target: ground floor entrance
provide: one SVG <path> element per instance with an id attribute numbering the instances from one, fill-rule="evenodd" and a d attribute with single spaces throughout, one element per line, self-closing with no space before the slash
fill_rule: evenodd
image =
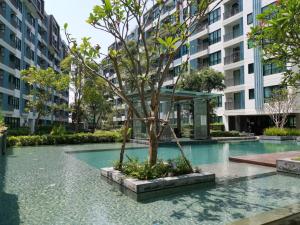
<path id="1" fill-rule="evenodd" d="M 246 115 L 244 116 L 229 116 L 228 119 L 228 127 L 229 131 L 237 130 L 237 131 L 250 133 L 254 133 L 255 135 L 259 135 L 263 134 L 264 129 L 274 126 L 274 124 L 271 119 L 268 115 Z M 293 128 L 299 128 L 300 126 L 300 114 L 293 114 L 288 117 L 288 120 L 286 124 L 286 127 Z"/>

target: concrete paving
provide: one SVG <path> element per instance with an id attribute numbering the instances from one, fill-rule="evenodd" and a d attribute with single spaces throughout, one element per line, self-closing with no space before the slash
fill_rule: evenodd
<path id="1" fill-rule="evenodd" d="M 201 165 L 200 167 L 203 171 L 208 172 L 215 173 L 216 177 L 216 182 L 223 182 L 240 179 L 244 179 L 258 177 L 266 175 L 272 175 L 276 173 L 276 169 L 274 168 L 257 165 L 254 165 L 243 163 L 228 162 L 228 163 L 209 164 L 205 165 Z"/>
<path id="2" fill-rule="evenodd" d="M 290 152 L 285 152 L 266 154 L 250 155 L 246 156 L 230 157 L 229 158 L 230 161 L 235 162 L 246 163 L 259 165 L 272 167 L 276 167 L 276 161 L 279 159 L 292 158 L 296 158 L 300 156 L 300 152 L 298 151 L 288 151 Z"/>

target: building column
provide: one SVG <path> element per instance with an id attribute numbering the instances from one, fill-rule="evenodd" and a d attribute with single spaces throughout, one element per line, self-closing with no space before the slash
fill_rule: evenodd
<path id="1" fill-rule="evenodd" d="M 299 129 L 300 129 L 300 113 L 297 113 L 295 114 L 296 118 L 296 128 Z"/>
<path id="2" fill-rule="evenodd" d="M 207 105 L 206 100 L 200 99 L 194 99 L 194 139 L 204 139 L 208 138 L 208 134 L 207 113 Z"/>
<path id="3" fill-rule="evenodd" d="M 264 89 L 263 76 L 262 61 L 261 52 L 261 48 L 254 48 L 254 79 L 255 87 L 254 92 L 255 90 L 255 109 L 258 111 L 263 111 L 264 107 Z M 257 15 L 261 14 L 261 0 L 253 0 L 253 25 L 255 26 L 259 25 L 259 22 L 257 18 Z"/>

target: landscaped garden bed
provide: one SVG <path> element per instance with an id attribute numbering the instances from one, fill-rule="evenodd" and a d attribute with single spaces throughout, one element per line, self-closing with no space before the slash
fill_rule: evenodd
<path id="1" fill-rule="evenodd" d="M 118 131 L 98 131 L 94 133 L 79 133 L 73 134 L 51 135 L 41 135 L 19 136 L 9 136 L 7 139 L 7 145 L 11 147 L 14 146 L 27 146 L 48 145 L 71 144 L 95 143 L 104 143 L 122 141 L 122 134 Z"/>
<path id="2" fill-rule="evenodd" d="M 300 157 L 296 157 L 298 158 L 288 159 L 283 159 L 277 160 L 277 171 L 300 175 Z"/>
<path id="3" fill-rule="evenodd" d="M 268 128 L 264 130 L 264 135 L 260 136 L 260 139 L 263 140 L 276 140 L 280 141 L 289 140 L 296 140 L 300 135 L 300 130 L 296 129 L 284 128 Z"/>
<path id="4" fill-rule="evenodd" d="M 115 167 L 105 168 L 101 168 L 101 175 L 127 188 L 136 193 L 141 193 L 171 188 L 188 185 L 210 182 L 215 182 L 215 174 L 202 172 L 199 168 L 191 169 L 187 163 L 184 158 L 180 157 L 173 160 L 168 160 L 167 162 L 160 160 L 152 167 L 147 161 L 141 163 L 136 159 L 131 159 L 123 164 L 121 170 L 118 164 L 115 165 Z"/>

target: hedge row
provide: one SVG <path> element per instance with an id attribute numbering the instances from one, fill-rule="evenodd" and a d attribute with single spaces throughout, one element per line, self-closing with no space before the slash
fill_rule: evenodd
<path id="1" fill-rule="evenodd" d="M 240 135 L 238 131 L 211 131 L 211 133 L 210 133 L 212 137 L 239 137 Z"/>
<path id="2" fill-rule="evenodd" d="M 300 136 L 300 130 L 298 129 L 285 128 L 281 128 L 271 127 L 273 128 L 268 128 L 264 130 L 264 135 L 269 136 Z"/>
<path id="3" fill-rule="evenodd" d="M 25 146 L 48 145 L 71 144 L 95 143 L 104 143 L 121 141 L 122 139 L 120 132 L 114 131 L 101 131 L 103 132 L 91 133 L 80 133 L 76 134 L 58 135 L 48 135 L 20 136 L 12 136 L 7 138 L 7 145 L 10 146 Z"/>

